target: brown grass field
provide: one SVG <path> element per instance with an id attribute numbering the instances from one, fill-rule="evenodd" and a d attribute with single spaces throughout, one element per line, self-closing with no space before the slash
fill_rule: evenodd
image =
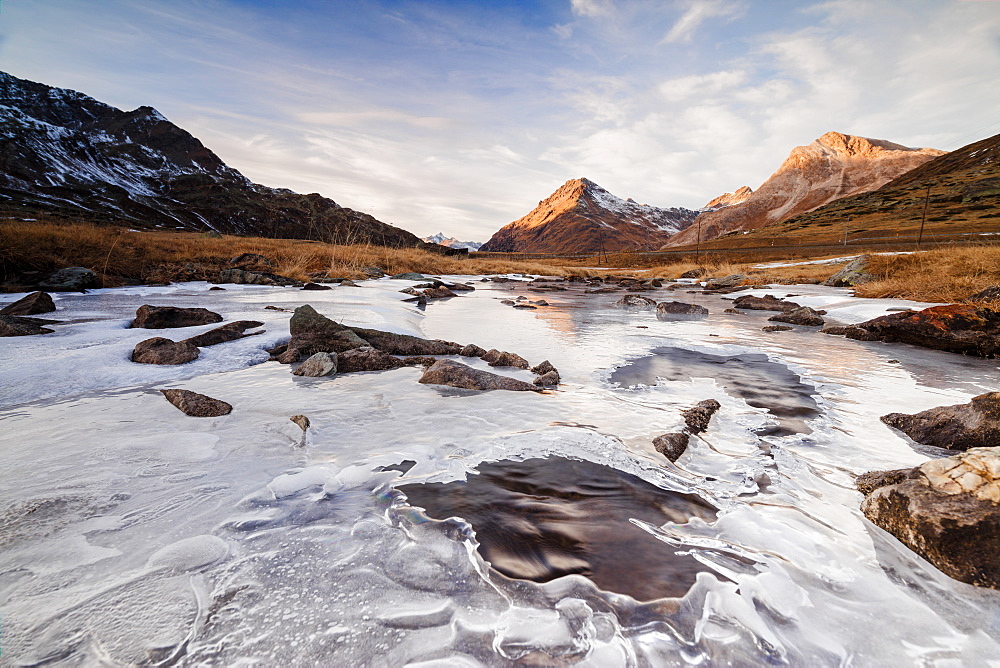
<path id="1" fill-rule="evenodd" d="M 710 278 L 738 273 L 748 274 L 750 284 L 812 282 L 823 281 L 843 265 L 833 264 L 756 269 L 753 265 L 765 259 L 818 259 L 860 252 L 855 248 L 822 248 L 814 255 L 800 253 L 770 254 L 765 258 L 736 253 L 731 261 L 722 253 L 701 256 L 696 264 L 693 255 L 653 256 L 624 253 L 596 258 L 552 258 L 525 260 L 491 255 L 483 257 L 444 256 L 416 249 L 396 249 L 374 246 L 337 246 L 314 241 L 227 236 L 215 238 L 203 234 L 182 232 L 130 231 L 124 228 L 43 219 L 36 221 L 0 221 L 0 289 L 8 292 L 24 290 L 15 277 L 26 271 L 46 272 L 68 266 L 85 266 L 97 272 L 109 288 L 135 282 L 156 283 L 185 280 L 214 280 L 232 257 L 245 253 L 259 253 L 277 262 L 272 272 L 305 281 L 310 273 L 323 272 L 335 277 L 360 278 L 364 267 L 376 266 L 390 274 L 413 271 L 428 274 L 476 274 L 521 273 L 548 275 L 593 275 L 610 273 L 675 278 L 691 268 L 705 267 Z M 911 255 L 873 256 L 869 267 L 878 280 L 857 287 L 856 295 L 866 297 L 896 297 L 923 301 L 962 302 L 971 294 L 1000 283 L 1000 246 L 991 245 L 943 246 Z"/>

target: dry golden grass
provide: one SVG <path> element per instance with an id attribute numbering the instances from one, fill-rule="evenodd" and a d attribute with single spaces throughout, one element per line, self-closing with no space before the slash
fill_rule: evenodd
<path id="1" fill-rule="evenodd" d="M 857 296 L 881 298 L 891 297 L 934 302 L 961 302 L 971 295 L 991 286 L 1000 285 L 1000 247 L 989 245 L 937 249 L 911 255 L 885 256 L 873 256 L 869 264 L 869 271 L 877 276 L 879 280 L 857 286 L 856 291 Z"/>
<path id="2" fill-rule="evenodd" d="M 522 273 L 560 275 L 588 273 L 576 268 L 564 268 L 550 264 L 445 256 L 416 249 L 393 249 L 375 246 L 336 246 L 314 241 L 228 236 L 215 238 L 199 233 L 132 231 L 123 228 L 41 220 L 33 222 L 13 221 L 0 222 L 0 269 L 4 282 L 10 284 L 13 276 L 22 271 L 48 271 L 67 266 L 86 266 L 101 275 L 107 286 L 120 285 L 127 281 L 162 282 L 181 280 L 214 280 L 230 259 L 243 253 L 258 253 L 275 261 L 274 273 L 305 281 L 313 272 L 328 272 L 331 276 L 353 278 L 363 277 L 362 268 L 376 266 L 389 273 L 418 272 L 428 274 L 471 274 Z"/>

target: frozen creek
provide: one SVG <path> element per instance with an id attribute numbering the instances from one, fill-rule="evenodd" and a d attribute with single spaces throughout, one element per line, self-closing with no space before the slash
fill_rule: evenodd
<path id="1" fill-rule="evenodd" d="M 212 292 L 202 283 L 57 296 L 56 334 L 0 339 L 0 665 L 510 666 L 514 665 L 662 666 L 666 665 L 919 666 L 1000 665 L 1000 594 L 950 580 L 862 517 L 854 473 L 916 465 L 941 453 L 917 447 L 879 422 L 880 415 L 966 401 L 1000 385 L 997 363 L 900 345 L 858 342 L 805 329 L 764 334 L 767 312 L 731 315 L 722 296 L 662 292 L 656 297 L 701 303 L 712 312 L 703 320 L 660 321 L 653 312 L 612 309 L 620 294 L 582 295 L 582 288 L 543 294 L 552 307 L 523 311 L 500 304 L 498 298 L 539 297 L 518 284 L 475 283 L 477 290 L 418 310 L 397 291 L 411 282 L 384 280 L 321 292 L 238 286 Z M 476 551 L 475 527 L 458 518 L 435 522 L 408 505 L 398 486 L 466 480 L 481 465 L 546 457 L 585 461 L 628 473 L 664 490 L 695 495 L 717 509 L 717 519 L 657 525 L 635 519 L 622 530 L 642 529 L 661 542 L 665 557 L 679 551 L 702 568 L 684 597 L 638 602 L 573 573 L 542 584 L 502 577 Z M 514 351 L 534 364 L 548 358 L 560 371 L 564 383 L 555 393 L 471 392 L 418 384 L 419 367 L 308 380 L 267 359 L 264 349 L 288 338 L 287 313 L 263 309 L 268 304 L 291 309 L 303 303 L 346 323 Z M 125 328 L 142 303 L 208 307 L 226 318 L 264 320 L 267 334 L 203 349 L 200 359 L 178 367 L 144 366 L 127 361 L 135 342 L 162 333 Z M 710 360 L 737 356 L 791 377 L 797 394 L 805 386 L 809 410 L 796 418 L 805 428 L 774 428 L 782 419 L 704 371 Z M 853 299 L 844 289 L 786 285 L 767 292 L 827 311 L 830 323 L 857 322 L 912 303 Z M 653 437 L 681 426 L 680 411 L 707 397 L 723 404 L 707 432 L 672 466 L 650 445 Z M 222 418 L 188 418 L 155 391 L 168 386 L 193 390 L 230 402 L 235 411 Z M 679 349 L 698 364 L 677 364 L 660 382 L 621 386 L 610 378 L 657 378 L 651 356 Z M 313 421 L 304 443 L 291 415 L 305 414 Z M 212 326 L 165 331 L 175 339 L 203 332 Z M 530 381 L 531 373 L 501 368 L 501 372 Z"/>

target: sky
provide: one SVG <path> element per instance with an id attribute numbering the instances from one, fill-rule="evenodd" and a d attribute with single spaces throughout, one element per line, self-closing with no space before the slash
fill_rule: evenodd
<path id="1" fill-rule="evenodd" d="M 587 177 L 620 197 L 663 207 L 699 208 L 717 195 L 748 185 L 757 189 L 793 149 L 831 130 L 947 151 L 1000 132 L 1000 0 L 400 0 L 0 0 L 0 69 L 22 78 L 80 91 L 125 110 L 148 104 L 203 141 L 226 162 L 256 182 L 324 196 L 422 236 L 440 232 L 465 240 L 486 241 L 498 228 L 522 216 L 569 178 Z"/>

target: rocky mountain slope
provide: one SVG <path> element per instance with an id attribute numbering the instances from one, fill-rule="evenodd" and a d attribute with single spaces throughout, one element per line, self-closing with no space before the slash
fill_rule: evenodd
<path id="1" fill-rule="evenodd" d="M 200 141 L 149 106 L 125 112 L 78 92 L 47 86 L 0 72 L 0 205 L 12 212 L 44 212 L 92 221 L 122 224 L 140 228 L 174 228 L 270 237 L 307 238 L 344 243 L 368 243 L 393 246 L 413 246 L 422 244 L 414 234 L 381 222 L 371 216 L 341 206 L 318 194 L 305 195 L 255 184 L 224 163 Z"/>
<path id="2" fill-rule="evenodd" d="M 922 219 L 926 222 L 925 233 L 929 235 L 970 235 L 994 233 L 1000 226 L 1000 134 L 965 146 L 935 158 L 895 178 L 874 191 L 843 198 L 808 213 L 794 217 L 761 231 L 781 235 L 814 235 L 825 229 L 845 230 L 851 241 L 867 237 L 883 237 L 887 234 L 913 234 L 918 232 Z"/>
<path id="3" fill-rule="evenodd" d="M 428 237 L 424 237 L 420 239 L 426 243 L 441 245 L 451 248 L 466 248 L 472 251 L 479 250 L 483 243 L 471 241 L 460 241 L 454 237 L 448 237 L 443 233 L 439 233 Z"/>
<path id="4" fill-rule="evenodd" d="M 563 253 L 632 250 L 651 250 L 660 247 L 673 235 L 689 226 L 698 212 L 682 208 L 660 208 L 618 198 L 585 177 L 568 181 L 527 215 L 501 228 L 479 250 L 497 252 Z"/>
<path id="5" fill-rule="evenodd" d="M 743 202 L 717 210 L 702 213 L 695 226 L 669 240 L 665 245 L 670 247 L 695 244 L 699 230 L 703 242 L 732 232 L 756 229 L 802 214 L 849 195 L 875 190 L 895 178 L 941 155 L 943 151 L 926 148 L 910 148 L 886 141 L 829 132 L 807 146 L 796 147 L 775 173 Z"/>
<path id="6" fill-rule="evenodd" d="M 753 193 L 752 189 L 747 186 L 744 186 L 731 193 L 725 193 L 711 200 L 703 207 L 702 212 L 715 210 L 739 204 L 747 200 Z"/>

